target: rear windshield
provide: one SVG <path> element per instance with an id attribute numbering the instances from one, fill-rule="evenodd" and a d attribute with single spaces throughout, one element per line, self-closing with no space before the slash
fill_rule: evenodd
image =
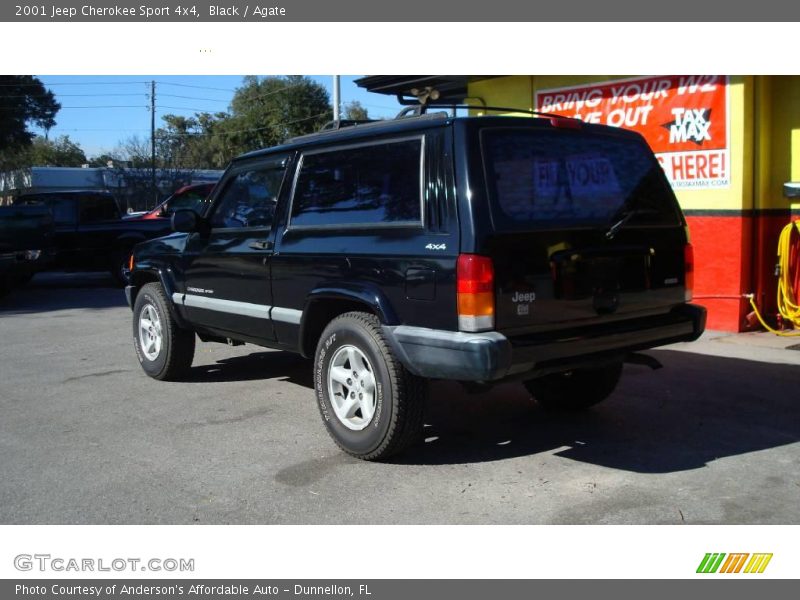
<path id="1" fill-rule="evenodd" d="M 492 204 L 492 214 L 495 228 L 502 229 L 609 226 L 632 211 L 628 226 L 675 226 L 681 224 L 676 202 L 661 168 L 651 151 L 643 142 L 571 130 L 538 130 L 498 128 L 481 131 L 481 141 L 488 191 Z"/>

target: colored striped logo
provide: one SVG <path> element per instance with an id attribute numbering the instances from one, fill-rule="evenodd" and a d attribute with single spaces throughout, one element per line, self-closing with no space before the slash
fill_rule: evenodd
<path id="1" fill-rule="evenodd" d="M 773 553 L 732 553 L 728 554 L 724 553 L 706 553 L 696 571 L 698 573 L 724 573 L 728 574 L 735 573 L 763 573 L 773 556 Z"/>

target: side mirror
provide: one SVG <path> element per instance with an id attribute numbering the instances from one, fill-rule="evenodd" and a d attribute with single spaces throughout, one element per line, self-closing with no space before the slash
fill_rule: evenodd
<path id="1" fill-rule="evenodd" d="M 203 218 L 201 217 L 193 210 L 182 209 L 175 211 L 172 215 L 171 222 L 172 230 L 176 232 L 186 233 L 201 232 L 207 229 Z"/>

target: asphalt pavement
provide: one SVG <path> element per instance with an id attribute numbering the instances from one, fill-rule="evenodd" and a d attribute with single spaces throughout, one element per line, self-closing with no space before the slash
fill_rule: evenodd
<path id="1" fill-rule="evenodd" d="M 342 524 L 406 523 L 565 524 L 800 523 L 800 353 L 790 341 L 776 345 L 763 336 L 706 336 L 700 343 L 650 351 L 665 367 L 654 371 L 642 365 L 626 365 L 621 386 L 608 401 L 583 414 L 552 414 L 539 408 L 520 384 L 505 384 L 485 393 L 469 393 L 455 383 L 432 382 L 423 443 L 390 463 L 366 463 L 343 455 L 325 432 L 313 397 L 310 362 L 292 354 L 255 347 L 198 343 L 194 366 L 187 382 L 167 383 L 150 380 L 139 368 L 131 342 L 131 314 L 121 293 L 105 275 L 55 273 L 40 275 L 0 301 L 0 523 L 181 524 Z"/>

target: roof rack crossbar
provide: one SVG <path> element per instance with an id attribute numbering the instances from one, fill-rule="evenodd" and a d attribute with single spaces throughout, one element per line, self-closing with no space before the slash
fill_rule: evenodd
<path id="1" fill-rule="evenodd" d="M 573 117 L 569 117 L 553 113 L 517 108 L 479 105 L 478 106 L 462 103 L 448 103 L 445 101 L 437 101 L 423 104 L 407 105 L 398 114 L 396 118 L 402 118 L 407 117 L 410 113 L 416 116 L 424 114 L 431 108 L 437 108 L 464 109 L 494 112 L 520 113 L 550 118 L 580 120 Z"/>
<path id="2" fill-rule="evenodd" d="M 451 116 L 444 112 L 427 112 L 433 108 L 466 109 L 493 112 L 519 113 L 554 119 L 563 119 L 580 122 L 579 119 L 551 113 L 516 108 L 465 104 L 461 103 L 447 104 L 441 101 L 434 104 L 421 104 L 405 106 L 394 119 L 384 120 L 347 120 L 331 121 L 325 124 L 322 129 L 316 132 L 290 138 L 286 143 L 292 143 L 303 140 L 313 139 L 319 136 L 324 136 L 345 129 L 378 126 L 385 124 L 394 120 L 413 119 L 447 119 Z"/>
<path id="3" fill-rule="evenodd" d="M 377 119 L 339 119 L 329 121 L 323 125 L 320 131 L 338 130 L 345 127 L 349 127 L 369 123 L 375 122 Z"/>

